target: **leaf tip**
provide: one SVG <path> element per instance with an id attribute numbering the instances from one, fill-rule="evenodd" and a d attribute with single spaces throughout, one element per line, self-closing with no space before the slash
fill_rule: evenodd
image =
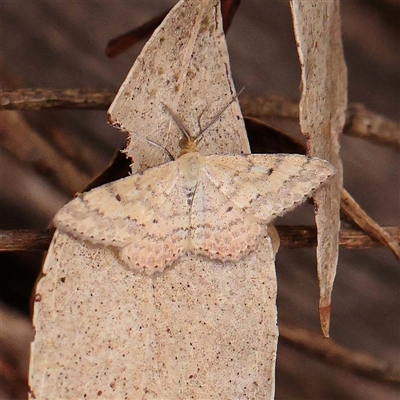
<path id="1" fill-rule="evenodd" d="M 331 306 L 329 303 L 328 305 L 319 307 L 320 323 L 322 332 L 325 338 L 329 338 L 330 320 L 330 316 Z"/>

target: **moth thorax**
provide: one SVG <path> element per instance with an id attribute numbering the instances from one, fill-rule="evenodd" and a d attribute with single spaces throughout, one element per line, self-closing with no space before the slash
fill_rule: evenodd
<path id="1" fill-rule="evenodd" d="M 179 156 L 183 156 L 182 155 L 194 152 L 197 152 L 197 146 L 195 138 L 190 137 L 190 139 L 186 138 L 188 137 L 182 137 L 179 142 L 179 146 L 181 149 Z"/>

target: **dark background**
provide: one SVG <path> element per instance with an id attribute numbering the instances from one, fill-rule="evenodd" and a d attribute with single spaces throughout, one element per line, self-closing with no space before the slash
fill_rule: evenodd
<path id="1" fill-rule="evenodd" d="M 90 1 L 86 0 L 36 1 L 2 0 L 0 7 L 0 33 L 1 81 L 3 89 L 34 87 L 75 88 L 119 88 L 143 43 L 115 59 L 108 59 L 104 52 L 107 42 L 112 38 L 144 23 L 172 5 L 175 1 Z M 369 353 L 400 366 L 399 336 L 400 332 L 400 277 L 399 264 L 387 249 L 341 250 L 336 283 L 333 296 L 331 336 L 339 343 L 353 350 Z M 360 102 L 370 109 L 394 120 L 399 120 L 399 2 L 384 1 L 346 0 L 341 6 L 345 54 L 349 78 L 349 102 Z M 228 33 L 228 43 L 234 79 L 238 88 L 245 86 L 245 94 L 268 95 L 276 94 L 298 100 L 300 75 L 288 1 L 243 1 Z M 399 391 L 392 387 L 361 378 L 305 355 L 285 345 L 280 345 L 278 351 L 276 399 L 399 399 Z M 367 212 L 381 225 L 399 225 L 399 158 L 394 151 L 356 138 L 342 137 L 345 186 Z M 57 210 L 71 198 L 72 192 L 53 184 L 46 174 L 29 167 L 7 150 L 2 150 L 0 161 L 0 229 L 27 228 L 45 228 Z M 81 190 L 110 163 L 115 149 L 124 144 L 125 136 L 108 126 L 105 111 L 53 111 L 20 112 L 34 131 L 48 142 L 61 137 L 80 144 L 80 153 L 72 155 L 84 164 L 84 177 L 76 185 L 75 191 Z M 39 272 L 42 254 L 38 253 L 1 254 L 1 344 L 0 354 L 16 366 L 16 371 L 26 371 L 30 337 L 29 299 L 33 284 Z M 318 332 L 318 287 L 313 250 L 282 250 L 277 257 L 279 321 Z M 5 380 L 2 398 L 24 398 L 25 385 L 21 375 L 15 380 Z M 308 206 L 284 219 L 286 223 L 311 222 L 312 209 Z M 283 121 L 272 120 L 268 122 L 297 135 L 296 127 Z"/>

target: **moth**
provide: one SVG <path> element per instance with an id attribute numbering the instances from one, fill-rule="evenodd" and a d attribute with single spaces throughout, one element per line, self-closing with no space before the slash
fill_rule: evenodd
<path id="1" fill-rule="evenodd" d="M 300 155 L 277 154 L 273 155 L 201 155 L 197 148 L 205 131 L 211 126 L 212 122 L 196 136 L 192 136 L 169 108 L 165 106 L 182 132 L 180 144 L 181 152 L 177 159 L 170 162 L 104 185 L 79 195 L 60 210 L 54 218 L 55 225 L 61 231 L 96 245 L 111 246 L 118 249 L 121 259 L 129 269 L 150 275 L 162 271 L 181 257 L 189 253 L 215 260 L 226 261 L 236 261 L 253 252 L 262 236 L 262 227 L 301 203 L 317 188 L 336 172 L 327 161 Z"/>

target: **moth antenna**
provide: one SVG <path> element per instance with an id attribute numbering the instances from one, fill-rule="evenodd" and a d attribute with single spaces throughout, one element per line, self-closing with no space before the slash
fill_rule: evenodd
<path id="1" fill-rule="evenodd" d="M 151 144 L 163 150 L 168 156 L 171 161 L 175 161 L 175 160 L 171 153 L 167 149 L 156 142 L 153 141 L 147 138 L 145 139 Z"/>
<path id="2" fill-rule="evenodd" d="M 171 108 L 166 105 L 166 104 L 161 102 L 161 103 L 163 106 L 169 113 L 181 132 L 185 138 L 189 141 L 193 140 L 192 139 L 191 136 L 189 132 L 183 124 L 179 118 Z"/>
<path id="3" fill-rule="evenodd" d="M 209 107 L 209 105 L 207 105 L 199 115 L 197 119 L 197 123 L 199 130 L 197 131 L 202 132 L 201 119 L 203 115 L 204 115 L 206 111 Z"/>
<path id="4" fill-rule="evenodd" d="M 238 100 L 239 95 L 243 92 L 244 88 L 244 87 L 234 96 L 233 96 L 231 100 L 223 107 L 221 111 L 217 113 L 217 114 L 209 123 L 205 128 L 203 128 L 196 138 L 195 141 L 196 145 L 201 141 L 204 136 L 204 133 L 217 121 L 226 110 L 234 101 Z"/>

